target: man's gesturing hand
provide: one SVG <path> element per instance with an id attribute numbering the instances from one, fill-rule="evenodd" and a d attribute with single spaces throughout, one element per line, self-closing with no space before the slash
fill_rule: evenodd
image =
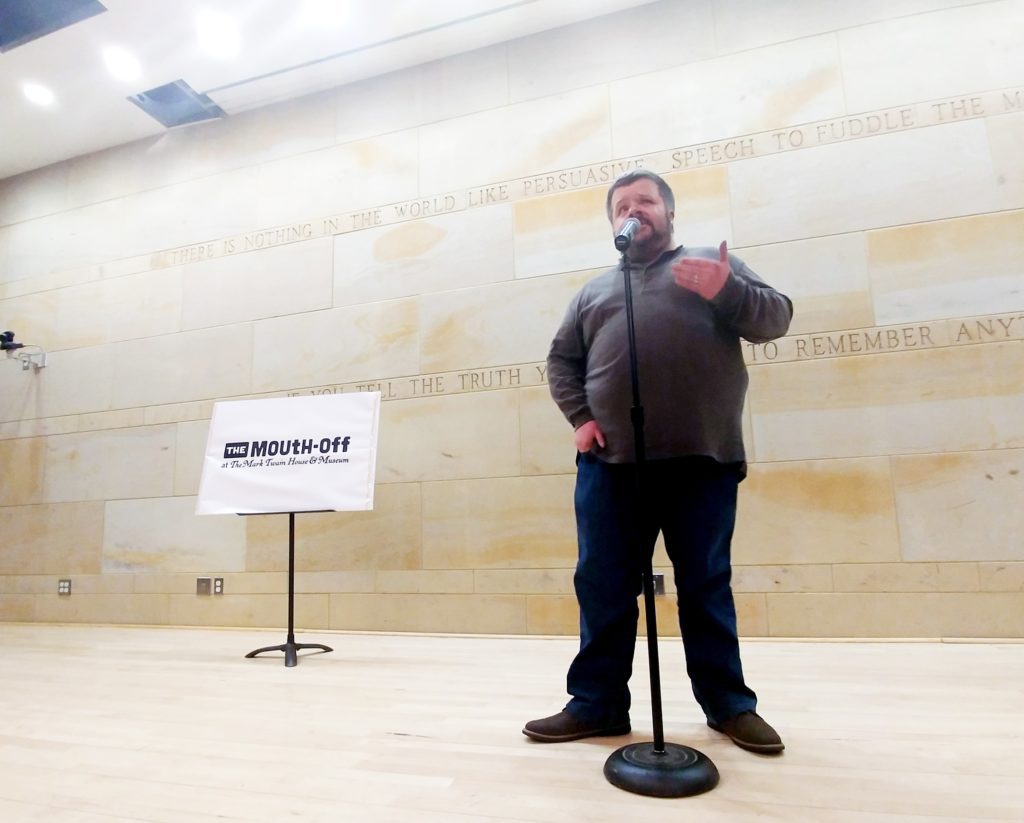
<path id="1" fill-rule="evenodd" d="M 603 433 L 595 420 L 590 420 L 575 430 L 574 435 L 575 445 L 578 452 L 585 453 L 589 451 L 593 446 L 595 439 L 601 448 L 605 448 L 605 439 Z"/>
<path id="2" fill-rule="evenodd" d="M 720 256 L 718 261 L 699 258 L 683 257 L 672 266 L 673 277 L 678 285 L 698 294 L 706 300 L 711 300 L 721 291 L 730 273 L 727 244 L 724 240 L 719 247 Z"/>

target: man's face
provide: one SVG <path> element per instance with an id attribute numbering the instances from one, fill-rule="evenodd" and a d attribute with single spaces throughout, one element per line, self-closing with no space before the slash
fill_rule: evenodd
<path id="1" fill-rule="evenodd" d="M 634 236 L 629 252 L 630 257 L 639 262 L 649 262 L 668 249 L 672 241 L 672 220 L 675 213 L 667 211 L 656 183 L 648 179 L 640 179 L 613 191 L 611 203 L 611 222 L 616 234 L 628 218 L 635 217 L 642 225 Z"/>

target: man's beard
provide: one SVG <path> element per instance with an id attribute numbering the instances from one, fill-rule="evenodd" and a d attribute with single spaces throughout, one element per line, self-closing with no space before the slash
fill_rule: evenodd
<path id="1" fill-rule="evenodd" d="M 644 223 L 652 232 L 648 238 L 641 240 L 634 240 L 629 251 L 630 258 L 639 263 L 650 263 L 670 247 L 673 233 L 673 224 L 669 222 L 665 230 L 661 232 L 649 223 Z"/>

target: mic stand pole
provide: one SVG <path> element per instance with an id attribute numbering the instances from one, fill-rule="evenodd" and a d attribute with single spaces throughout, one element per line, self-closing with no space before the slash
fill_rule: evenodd
<path id="1" fill-rule="evenodd" d="M 652 557 L 648 555 L 642 573 L 648 648 L 654 743 L 629 744 L 613 752 L 604 765 L 604 776 L 614 785 L 625 790 L 654 797 L 678 797 L 694 795 L 711 790 L 719 783 L 719 773 L 713 762 L 702 753 L 692 748 L 664 741 L 652 563 Z M 633 426 L 635 449 L 634 516 L 638 525 L 643 503 L 644 472 L 646 460 L 644 429 L 644 412 L 640 397 L 639 380 L 630 265 L 627 240 L 621 261 L 624 283 L 632 391 L 631 421 Z M 633 539 L 639 542 L 641 529 L 634 527 Z"/>

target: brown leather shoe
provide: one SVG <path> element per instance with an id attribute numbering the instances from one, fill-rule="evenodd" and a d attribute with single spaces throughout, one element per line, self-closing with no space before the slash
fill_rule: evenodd
<path id="1" fill-rule="evenodd" d="M 522 730 L 523 734 L 536 741 L 549 743 L 558 742 L 566 742 L 596 736 L 612 736 L 629 734 L 631 728 L 628 717 L 616 723 L 600 723 L 588 722 L 565 710 L 558 713 L 549 717 L 528 722 Z"/>
<path id="2" fill-rule="evenodd" d="M 746 711 L 726 720 L 719 724 L 708 719 L 707 725 L 714 730 L 724 733 L 738 746 L 746 750 L 762 754 L 779 754 L 785 749 L 784 744 L 776 731 L 754 711 Z"/>

